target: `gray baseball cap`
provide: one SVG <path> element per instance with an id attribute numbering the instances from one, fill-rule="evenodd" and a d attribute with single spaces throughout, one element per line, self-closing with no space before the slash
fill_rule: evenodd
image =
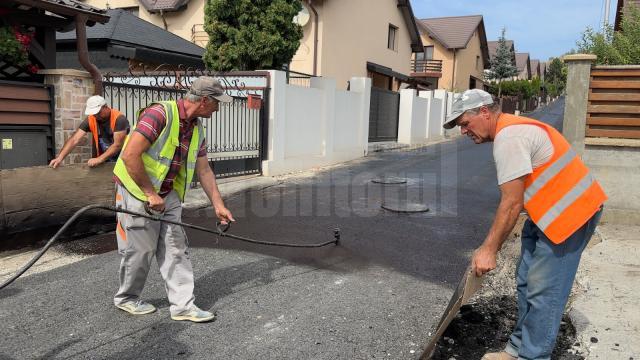
<path id="1" fill-rule="evenodd" d="M 447 129 L 451 129 L 455 127 L 457 118 L 461 116 L 465 111 L 477 108 L 484 105 L 489 105 L 494 103 L 492 96 L 488 92 L 478 89 L 470 89 L 463 92 L 452 104 L 452 110 L 450 114 L 446 119 L 443 128 Z"/>
<path id="2" fill-rule="evenodd" d="M 213 98 L 221 102 L 230 102 L 234 99 L 226 93 L 220 81 L 212 77 L 206 76 L 202 76 L 194 80 L 188 93 L 198 96 L 208 97 Z"/>

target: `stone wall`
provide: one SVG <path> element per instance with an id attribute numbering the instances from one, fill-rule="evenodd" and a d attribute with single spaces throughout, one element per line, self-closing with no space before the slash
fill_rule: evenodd
<path id="1" fill-rule="evenodd" d="M 80 124 L 85 118 L 84 111 L 87 99 L 94 94 L 94 86 L 93 81 L 89 73 L 85 71 L 66 69 L 54 69 L 50 70 L 42 70 L 38 73 L 45 75 L 45 83 L 54 86 L 55 96 L 55 127 L 54 131 L 55 135 L 56 155 L 60 152 L 65 142 L 73 135 Z M 92 156 L 92 149 L 89 133 L 82 142 L 65 158 L 64 165 L 86 163 Z"/>

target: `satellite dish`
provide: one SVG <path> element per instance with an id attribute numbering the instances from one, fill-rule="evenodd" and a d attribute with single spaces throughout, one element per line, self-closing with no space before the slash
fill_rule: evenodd
<path id="1" fill-rule="evenodd" d="M 306 7 L 303 7 L 301 11 L 293 18 L 293 22 L 296 23 L 301 26 L 304 26 L 309 22 L 310 16 L 309 12 Z"/>

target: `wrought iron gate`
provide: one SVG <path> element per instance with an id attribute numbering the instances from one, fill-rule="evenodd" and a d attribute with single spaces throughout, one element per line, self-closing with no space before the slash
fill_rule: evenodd
<path id="1" fill-rule="evenodd" d="M 265 154 L 263 150 L 268 122 L 269 72 L 238 72 L 218 73 L 203 71 L 182 71 L 178 70 L 164 71 L 139 71 L 122 74 L 107 74 L 103 83 L 104 96 L 108 104 L 124 113 L 133 126 L 137 120 L 137 112 L 155 101 L 181 99 L 197 76 L 214 76 L 222 82 L 228 94 L 234 98 L 231 103 L 221 103 L 219 110 L 208 119 L 202 119 L 206 134 L 208 158 L 218 178 L 261 173 L 261 164 Z"/>
<path id="2" fill-rule="evenodd" d="M 372 87 L 371 92 L 370 108 L 369 131 L 369 142 L 386 141 L 396 141 L 398 134 L 399 107 L 400 97 L 399 93 L 383 89 Z"/>

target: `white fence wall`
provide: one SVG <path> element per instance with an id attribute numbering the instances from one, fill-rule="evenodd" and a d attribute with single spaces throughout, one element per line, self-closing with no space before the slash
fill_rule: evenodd
<path id="1" fill-rule="evenodd" d="M 313 88 L 309 89 L 296 86 L 287 85 L 285 89 L 286 100 L 286 117 L 287 121 L 285 133 L 287 141 L 285 143 L 285 156 L 323 156 L 323 150 L 322 137 L 317 135 L 323 132 L 322 121 L 322 113 L 318 111 L 308 111 L 308 109 L 320 109 L 322 105 L 322 91 Z M 278 94 L 274 94 L 271 96 L 278 96 Z"/>
<path id="2" fill-rule="evenodd" d="M 324 166 L 358 158 L 366 155 L 368 134 L 369 108 L 371 81 L 367 78 L 352 78 L 350 84 L 351 91 L 336 91 L 336 80 L 327 78 L 311 78 L 310 88 L 287 85 L 285 72 L 271 71 L 271 88 L 269 110 L 269 124 L 267 146 L 268 160 L 263 161 L 263 174 L 270 176 Z"/>
<path id="3" fill-rule="evenodd" d="M 444 124 L 446 117 L 450 112 L 452 100 L 456 94 L 442 90 L 416 92 L 416 90 L 408 89 L 400 91 L 400 106 L 398 140 L 399 143 L 414 145 L 422 144 L 448 137 L 460 133 L 456 130 L 445 131 L 442 126 Z"/>

